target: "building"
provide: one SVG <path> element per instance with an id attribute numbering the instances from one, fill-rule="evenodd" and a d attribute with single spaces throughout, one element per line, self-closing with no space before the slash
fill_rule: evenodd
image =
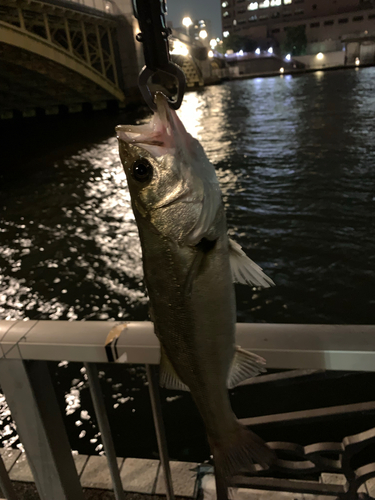
<path id="1" fill-rule="evenodd" d="M 224 0 L 221 5 L 223 36 L 227 37 L 231 34 L 236 34 L 260 41 L 274 39 L 280 46 L 286 40 L 288 29 L 299 26 L 305 31 L 307 42 L 307 53 L 311 47 L 323 42 L 327 45 L 327 50 L 338 50 L 342 36 L 375 32 L 375 0 L 261 0 L 257 1 L 251 0 Z"/>

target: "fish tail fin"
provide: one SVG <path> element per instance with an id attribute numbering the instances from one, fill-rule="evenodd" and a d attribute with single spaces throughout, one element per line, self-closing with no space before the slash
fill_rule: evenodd
<path id="1" fill-rule="evenodd" d="M 262 439 L 237 421 L 237 428 L 235 432 L 224 441 L 219 442 L 209 437 L 210 445 L 214 460 L 217 496 L 217 500 L 228 500 L 230 493 L 228 496 L 228 489 L 231 485 L 233 476 L 243 471 L 255 471 L 254 464 L 259 464 L 263 468 L 267 468 L 275 461 L 276 457 L 274 451 L 267 446 Z"/>

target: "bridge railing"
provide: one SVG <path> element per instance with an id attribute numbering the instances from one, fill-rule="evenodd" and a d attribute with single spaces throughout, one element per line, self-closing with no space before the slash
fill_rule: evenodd
<path id="1" fill-rule="evenodd" d="M 64 2 L 78 4 L 98 10 L 107 14 L 115 15 L 119 13 L 119 10 L 116 4 L 113 0 L 64 0 Z"/>
<path id="2" fill-rule="evenodd" d="M 60 409 L 52 383 L 47 362 L 64 360 L 84 363 L 94 407 L 112 479 L 116 500 L 124 499 L 110 427 L 99 384 L 96 363 L 145 363 L 160 457 L 165 479 L 168 500 L 174 498 L 157 382 L 156 367 L 160 357 L 160 348 L 151 322 L 99 322 L 37 321 L 0 321 L 0 382 L 27 456 L 41 500 L 83 500 L 82 491 Z M 237 324 L 236 340 L 239 345 L 266 358 L 268 368 L 293 369 L 291 377 L 321 370 L 375 371 L 375 326 L 323 325 Z M 296 472 L 341 471 L 347 479 L 347 485 L 339 488 L 335 485 L 323 487 L 317 483 L 314 488 L 311 481 L 297 485 L 295 481 L 270 477 L 270 473 L 257 466 L 257 477 L 241 476 L 236 479 L 236 485 L 268 489 L 313 492 L 335 495 L 348 499 L 355 499 L 358 489 L 369 477 L 375 477 L 375 463 L 370 463 L 354 471 L 350 464 L 351 458 L 369 444 L 375 444 L 375 428 L 357 435 L 345 437 L 341 443 L 321 443 L 303 447 L 287 443 L 269 443 L 277 451 L 300 454 L 299 462 L 292 462 L 279 457 L 276 464 L 276 473 Z M 244 424 L 255 426 L 265 423 L 306 419 L 310 422 L 328 415 L 375 412 L 375 401 L 359 404 L 278 415 L 243 420 Z M 12 484 L 0 458 L 0 486 L 7 500 L 16 500 Z M 339 454 L 337 459 L 327 459 L 327 454 Z M 249 381 L 253 383 L 263 378 L 259 377 Z M 269 378 L 276 375 L 264 375 Z"/>

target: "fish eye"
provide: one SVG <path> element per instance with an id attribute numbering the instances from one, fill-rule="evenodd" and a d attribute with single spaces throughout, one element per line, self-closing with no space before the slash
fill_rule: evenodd
<path id="1" fill-rule="evenodd" d="M 133 164 L 132 169 L 132 175 L 136 181 L 144 183 L 148 181 L 152 178 L 153 168 L 149 161 L 143 158 L 139 160 L 138 160 Z"/>

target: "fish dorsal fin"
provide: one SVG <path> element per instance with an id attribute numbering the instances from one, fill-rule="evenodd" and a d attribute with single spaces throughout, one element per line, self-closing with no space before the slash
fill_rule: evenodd
<path id="1" fill-rule="evenodd" d="M 227 386 L 229 390 L 233 388 L 243 381 L 256 376 L 261 373 L 264 373 L 266 370 L 264 366 L 266 362 L 262 357 L 245 350 L 237 346 L 228 378 Z"/>
<path id="2" fill-rule="evenodd" d="M 245 254 L 240 245 L 229 238 L 229 255 L 233 281 L 238 283 L 247 284 L 253 286 L 267 288 L 271 286 L 275 286 L 275 284 L 262 270 L 262 268 L 255 263 Z"/>
<path id="3" fill-rule="evenodd" d="M 159 378 L 159 382 L 161 387 L 173 390 L 189 391 L 188 386 L 181 381 L 168 358 L 163 347 L 161 346 L 160 374 Z"/>

